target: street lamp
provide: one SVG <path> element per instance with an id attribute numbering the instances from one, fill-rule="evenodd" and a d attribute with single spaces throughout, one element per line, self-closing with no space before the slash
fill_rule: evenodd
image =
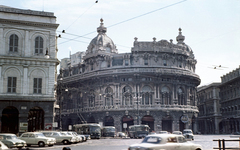
<path id="1" fill-rule="evenodd" d="M 136 94 L 136 97 L 133 98 L 136 99 L 135 103 L 136 101 L 137 105 L 137 125 L 139 125 L 139 100 L 137 99 L 141 99 L 143 97 L 139 96 L 138 95 L 138 91 Z"/>

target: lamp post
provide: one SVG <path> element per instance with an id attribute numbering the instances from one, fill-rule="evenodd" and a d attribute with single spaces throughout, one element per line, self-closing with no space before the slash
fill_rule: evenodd
<path id="1" fill-rule="evenodd" d="M 133 98 L 136 99 L 137 107 L 137 125 L 139 125 L 139 100 L 137 100 L 143 98 L 140 96 L 138 96 L 138 91 L 136 94 L 136 97 Z"/>

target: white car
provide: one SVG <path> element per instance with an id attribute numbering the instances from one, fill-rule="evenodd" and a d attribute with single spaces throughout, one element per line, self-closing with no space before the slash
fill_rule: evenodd
<path id="1" fill-rule="evenodd" d="M 42 133 L 47 137 L 51 137 L 56 139 L 56 143 L 61 143 L 65 145 L 73 143 L 77 142 L 76 141 L 72 136 L 64 135 L 59 132 L 55 131 L 41 131 L 41 133 Z"/>
<path id="2" fill-rule="evenodd" d="M 168 150 L 202 150 L 202 146 L 201 145 L 192 143 L 193 142 L 186 141 L 185 137 L 183 135 L 167 134 L 152 134 L 154 135 L 150 135 L 146 136 L 140 144 L 136 144 L 129 146 L 128 150 L 163 150 L 161 149 Z"/>
<path id="3" fill-rule="evenodd" d="M 26 141 L 27 145 L 28 146 L 35 145 L 39 145 L 39 147 L 44 147 L 45 145 L 52 146 L 56 143 L 56 139 L 54 138 L 47 137 L 42 134 L 44 133 L 38 132 L 26 132 L 22 134 L 19 138 L 20 139 Z"/>
<path id="4" fill-rule="evenodd" d="M 0 141 L 0 150 L 9 150 L 9 149 L 5 144 Z"/>
<path id="5" fill-rule="evenodd" d="M 192 130 L 190 129 L 184 129 L 183 132 L 183 136 L 188 140 L 194 140 L 194 136 Z"/>

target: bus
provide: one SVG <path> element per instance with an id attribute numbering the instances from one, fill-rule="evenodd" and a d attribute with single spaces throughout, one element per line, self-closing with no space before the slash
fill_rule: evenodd
<path id="1" fill-rule="evenodd" d="M 149 129 L 150 129 L 148 125 L 131 125 L 133 126 L 129 126 L 129 131 L 128 129 L 129 135 L 129 137 L 132 138 L 142 138 L 148 135 L 149 133 Z"/>
<path id="2" fill-rule="evenodd" d="M 102 136 L 105 137 L 115 137 L 115 134 L 116 130 L 114 126 L 106 126 L 102 128 Z"/>
<path id="3" fill-rule="evenodd" d="M 79 134 L 87 135 L 91 135 L 90 136 L 93 140 L 94 138 L 96 139 L 100 139 L 101 135 L 101 128 L 100 124 L 92 123 L 90 124 L 79 124 L 73 125 L 74 131 L 75 131 Z"/>

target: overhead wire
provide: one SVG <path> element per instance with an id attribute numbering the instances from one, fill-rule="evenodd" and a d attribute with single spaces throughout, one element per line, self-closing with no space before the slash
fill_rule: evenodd
<path id="1" fill-rule="evenodd" d="M 140 17 L 142 17 L 149 14 L 162 10 L 173 6 L 177 5 L 186 1 L 188 0 L 183 0 L 178 2 L 165 6 L 166 7 L 162 7 L 158 9 L 148 12 L 132 18 L 125 20 L 109 26 L 106 27 L 109 28 L 123 23 L 136 19 Z M 72 40 L 74 40 L 81 37 L 91 34 L 97 32 L 95 31 L 91 32 L 90 32 L 81 36 L 79 36 L 75 38 L 73 38 L 67 41 L 62 42 L 57 45 L 59 45 L 63 44 Z"/>

